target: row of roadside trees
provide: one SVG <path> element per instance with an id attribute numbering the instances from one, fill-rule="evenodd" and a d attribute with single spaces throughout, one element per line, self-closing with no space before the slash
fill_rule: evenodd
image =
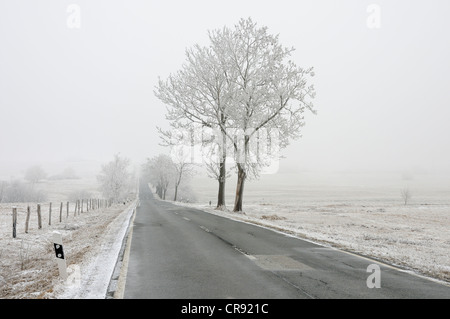
<path id="1" fill-rule="evenodd" d="M 180 186 L 183 181 L 187 181 L 196 172 L 195 169 L 196 165 L 187 160 L 184 153 L 180 152 L 176 155 L 170 156 L 165 154 L 161 154 L 147 160 L 147 161 L 143 166 L 143 178 L 149 181 L 151 184 L 155 186 L 157 195 L 161 198 L 165 200 L 169 187 L 173 184 L 174 194 L 173 200 L 177 202 Z"/>

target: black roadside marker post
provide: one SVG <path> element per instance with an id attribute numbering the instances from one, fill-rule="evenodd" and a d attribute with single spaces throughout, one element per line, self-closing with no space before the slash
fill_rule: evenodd
<path id="1" fill-rule="evenodd" d="M 54 231 L 53 234 L 53 240 L 56 258 L 59 270 L 59 272 L 61 279 L 65 280 L 68 278 L 66 262 L 64 254 L 62 240 L 62 236 L 60 232 Z"/>

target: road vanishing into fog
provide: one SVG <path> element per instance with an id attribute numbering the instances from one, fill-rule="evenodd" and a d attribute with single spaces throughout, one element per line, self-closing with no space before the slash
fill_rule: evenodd
<path id="1" fill-rule="evenodd" d="M 450 287 L 362 257 L 306 241 L 258 226 L 225 218 L 194 209 L 178 206 L 155 198 L 148 187 L 143 186 L 140 191 L 140 205 L 137 209 L 132 228 L 128 267 L 123 298 L 143 299 L 151 298 L 210 299 L 241 298 L 239 299 L 313 298 L 450 298 Z M 379 273 L 375 268 L 371 268 L 374 263 L 380 267 Z M 378 283 L 380 288 L 372 287 Z"/>

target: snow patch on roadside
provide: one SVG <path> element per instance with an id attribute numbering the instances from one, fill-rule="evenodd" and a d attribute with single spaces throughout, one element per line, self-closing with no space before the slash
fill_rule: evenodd
<path id="1" fill-rule="evenodd" d="M 25 235 L 23 228 L 26 213 L 26 205 L 18 204 L 18 234 L 16 239 L 12 238 L 10 229 L 11 223 L 11 205 L 0 204 L 0 298 L 17 299 L 53 298 L 62 299 L 101 299 L 105 298 L 112 273 L 114 269 L 135 203 L 131 202 L 126 205 L 118 204 L 108 208 L 83 213 L 77 216 L 70 216 L 61 223 L 54 221 L 51 226 L 43 223 L 43 229 L 36 229 L 36 217 L 32 214 L 29 233 Z M 52 233 L 56 230 L 62 234 L 64 251 L 68 268 L 69 280 L 63 283 L 59 278 L 51 238 Z"/>
<path id="2" fill-rule="evenodd" d="M 64 283 L 59 283 L 55 290 L 53 297 L 60 299 L 104 299 L 106 295 L 110 279 L 112 274 L 122 245 L 122 241 L 127 229 L 128 223 L 134 210 L 129 208 L 118 215 L 108 226 L 100 240 L 98 240 L 89 252 L 84 257 L 80 267 L 80 271 L 81 279 L 79 284 L 75 282 L 68 285 Z"/>

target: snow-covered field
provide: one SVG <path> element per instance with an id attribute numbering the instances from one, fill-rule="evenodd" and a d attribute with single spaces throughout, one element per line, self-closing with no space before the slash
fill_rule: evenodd
<path id="1" fill-rule="evenodd" d="M 439 181 L 424 176 L 405 181 L 401 178 L 393 180 L 380 176 L 369 181 L 369 176 L 354 176 L 346 181 L 340 176 L 318 178 L 305 175 L 290 176 L 290 180 L 279 175 L 262 177 L 261 181 L 247 183 L 244 201 L 244 214 L 239 214 L 228 211 L 218 211 L 208 204 L 211 200 L 213 206 L 216 198 L 216 184 L 211 180 L 199 178 L 193 181 L 193 187 L 197 193 L 198 203 L 177 203 L 227 217 L 254 223 L 335 247 L 373 257 L 385 262 L 450 283 L 450 188 L 445 178 Z M 48 204 L 42 203 L 43 229 L 37 229 L 37 216 L 33 202 L 29 234 L 24 233 L 26 204 L 18 205 L 17 239 L 12 239 L 12 204 L 0 204 L 0 298 L 104 298 L 122 241 L 135 203 L 131 202 L 126 205 L 117 205 L 112 208 L 88 212 L 75 217 L 71 214 L 60 223 L 56 207 L 52 216 L 52 225 L 48 226 Z M 64 247 L 72 281 L 67 285 L 58 280 L 58 273 L 50 235 L 56 230 L 63 234 Z M 407 206 L 402 203 L 400 191 L 407 182 L 413 194 Z M 227 207 L 232 210 L 234 181 L 230 179 L 227 188 Z M 53 185 L 54 189 L 63 189 Z M 52 199 L 57 202 L 57 196 Z"/>
<path id="2" fill-rule="evenodd" d="M 307 173 L 287 177 L 282 175 L 262 176 L 261 180 L 247 183 L 244 198 L 244 214 L 232 213 L 234 180 L 228 183 L 227 211 L 219 211 L 208 205 L 210 200 L 215 204 L 216 190 L 213 182 L 198 178 L 196 185 L 199 201 L 195 204 L 183 204 L 216 214 L 277 229 L 301 238 L 306 238 L 327 245 L 372 257 L 390 264 L 399 266 L 423 275 L 450 282 L 450 186 L 445 176 L 418 175 L 405 181 L 405 177 L 388 174 L 345 174 L 323 175 Z M 407 186 L 411 191 L 412 195 L 407 205 L 402 202 L 401 189 Z"/>

